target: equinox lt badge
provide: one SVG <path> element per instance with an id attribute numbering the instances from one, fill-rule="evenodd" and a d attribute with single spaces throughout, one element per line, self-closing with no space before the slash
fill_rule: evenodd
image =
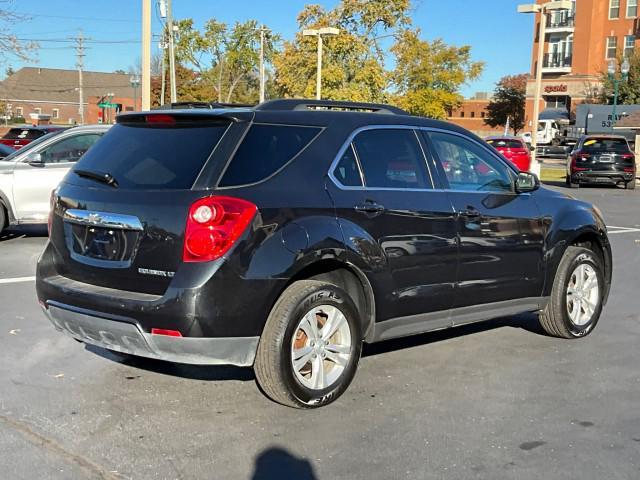
<path id="1" fill-rule="evenodd" d="M 170 277 L 168 278 L 174 277 L 175 273 L 176 272 L 151 269 L 143 268 L 138 268 L 138 273 L 148 275 L 152 275 L 164 277 Z"/>

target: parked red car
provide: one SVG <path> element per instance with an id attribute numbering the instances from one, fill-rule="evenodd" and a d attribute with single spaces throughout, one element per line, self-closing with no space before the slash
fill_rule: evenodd
<path id="1" fill-rule="evenodd" d="M 515 137 L 509 137 L 504 136 L 500 137 L 490 137 L 485 140 L 491 145 L 507 159 L 517 167 L 520 171 L 527 172 L 530 170 L 531 164 L 531 156 L 529 147 L 522 139 Z"/>
<path id="2" fill-rule="evenodd" d="M 34 140 L 52 132 L 61 130 L 69 127 L 67 127 L 48 125 L 46 126 L 28 126 L 11 128 L 0 140 L 0 144 L 4 144 L 17 150 Z"/>

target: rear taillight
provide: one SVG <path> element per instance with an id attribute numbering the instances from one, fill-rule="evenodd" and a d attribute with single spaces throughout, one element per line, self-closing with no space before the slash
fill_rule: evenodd
<path id="1" fill-rule="evenodd" d="M 49 238 L 51 235 L 52 225 L 54 212 L 55 208 L 55 197 L 56 199 L 55 189 L 51 191 L 50 198 L 50 206 L 47 224 L 48 228 L 48 232 Z"/>
<path id="2" fill-rule="evenodd" d="M 583 153 L 579 153 L 577 154 L 576 155 L 576 159 L 579 160 L 583 161 L 587 160 L 592 156 L 589 154 Z"/>
<path id="3" fill-rule="evenodd" d="M 635 160 L 635 155 L 633 154 L 623 154 L 622 157 L 623 160 Z"/>
<path id="4" fill-rule="evenodd" d="M 147 124 L 162 125 L 176 125 L 176 119 L 174 116 L 166 114 L 150 114 L 145 116 L 145 120 Z"/>
<path id="5" fill-rule="evenodd" d="M 635 169 L 632 167 L 624 167 L 624 172 L 634 172 Z"/>
<path id="6" fill-rule="evenodd" d="M 152 335 L 160 335 L 174 337 L 182 337 L 182 335 L 180 331 L 176 330 L 172 330 L 156 328 L 152 328 L 151 331 Z"/>
<path id="7" fill-rule="evenodd" d="M 245 200 L 229 197 L 213 196 L 200 199 L 193 203 L 190 208 L 186 226 L 183 254 L 183 262 L 203 262 L 215 260 L 225 254 L 243 234 L 255 215 L 257 208 L 254 204 Z"/>

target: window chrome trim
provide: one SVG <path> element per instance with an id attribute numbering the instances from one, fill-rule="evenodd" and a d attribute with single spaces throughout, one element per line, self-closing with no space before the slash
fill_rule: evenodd
<path id="1" fill-rule="evenodd" d="M 143 231 L 143 226 L 139 219 L 135 216 L 112 213 L 104 212 L 92 211 L 73 209 L 69 209 L 64 212 L 63 217 L 64 221 L 82 225 L 95 226 L 107 228 L 128 230 Z"/>
<path id="2" fill-rule="evenodd" d="M 494 152 L 488 146 L 483 144 L 472 137 L 456 131 L 441 128 L 411 125 L 405 125 L 391 124 L 389 125 L 369 125 L 358 128 L 352 132 L 343 144 L 331 164 L 328 171 L 328 176 L 338 189 L 348 191 L 397 191 L 420 192 L 451 192 L 502 194 L 525 195 L 510 191 L 465 190 L 450 188 L 436 188 L 427 155 L 419 138 L 416 139 L 423 153 L 425 164 L 431 179 L 433 188 L 429 189 L 423 188 L 397 188 L 367 187 L 362 168 L 355 148 L 353 150 L 356 155 L 356 161 L 362 177 L 361 178 L 363 186 L 345 186 L 335 177 L 334 172 L 342 157 L 353 141 L 356 136 L 363 131 L 384 129 L 407 130 L 413 130 L 416 134 L 416 138 L 418 131 L 432 132 L 454 135 L 467 140 L 479 146 L 503 165 L 514 175 L 518 173 L 515 168 Z M 439 161 L 436 157 L 434 161 Z"/>
<path id="3" fill-rule="evenodd" d="M 370 187 L 366 186 L 366 180 L 356 148 L 352 148 L 356 156 L 356 161 L 361 174 L 361 180 L 364 186 L 345 186 L 335 177 L 334 172 L 347 149 L 351 146 L 354 139 L 361 132 L 372 130 L 410 130 L 415 131 L 420 129 L 420 127 L 409 125 L 400 125 L 395 124 L 391 125 L 368 125 L 355 129 L 349 136 L 338 151 L 338 153 L 331 164 L 328 171 L 328 175 L 336 187 L 341 190 L 352 191 L 397 191 L 420 192 L 431 192 L 436 191 L 431 170 L 428 164 L 428 160 L 426 156 L 420 140 L 416 134 L 416 140 L 423 155 L 423 159 L 425 167 L 431 181 L 433 188 L 405 188 L 383 187 Z"/>

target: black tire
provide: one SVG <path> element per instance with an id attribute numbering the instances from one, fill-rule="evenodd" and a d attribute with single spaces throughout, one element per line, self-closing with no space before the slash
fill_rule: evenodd
<path id="1" fill-rule="evenodd" d="M 625 183 L 625 188 L 628 190 L 632 190 L 636 188 L 636 180 L 634 179 L 630 181 Z"/>
<path id="2" fill-rule="evenodd" d="M 0 205 L 0 232 L 1 234 L 7 225 L 7 218 L 6 211 L 3 204 L 1 202 Z"/>
<path id="3" fill-rule="evenodd" d="M 603 262 L 601 258 L 591 250 L 587 248 L 571 246 L 566 251 L 561 260 L 557 270 L 549 302 L 539 315 L 541 326 L 549 335 L 568 339 L 580 338 L 589 334 L 595 327 L 599 319 L 602 309 L 602 295 L 605 289 Z M 571 321 L 567 307 L 567 291 L 573 272 L 581 264 L 588 264 L 595 270 L 598 282 L 599 292 L 596 306 L 590 319 L 583 325 L 577 325 Z"/>
<path id="4" fill-rule="evenodd" d="M 570 183 L 570 188 L 580 188 L 580 183 L 578 182 L 573 182 L 570 178 L 569 185 Z"/>
<path id="5" fill-rule="evenodd" d="M 357 308 L 347 293 L 339 287 L 325 282 L 313 280 L 303 280 L 294 283 L 284 291 L 274 306 L 268 318 L 259 343 L 254 366 L 256 379 L 263 392 L 277 403 L 296 408 L 315 408 L 327 405 L 342 395 L 352 381 L 356 371 L 362 348 L 361 324 Z M 349 360 L 341 374 L 334 383 L 323 389 L 314 390 L 306 387 L 296 377 L 291 364 L 291 344 L 299 322 L 310 310 L 321 305 L 330 305 L 338 308 L 347 320 L 351 334 L 351 347 Z"/>

